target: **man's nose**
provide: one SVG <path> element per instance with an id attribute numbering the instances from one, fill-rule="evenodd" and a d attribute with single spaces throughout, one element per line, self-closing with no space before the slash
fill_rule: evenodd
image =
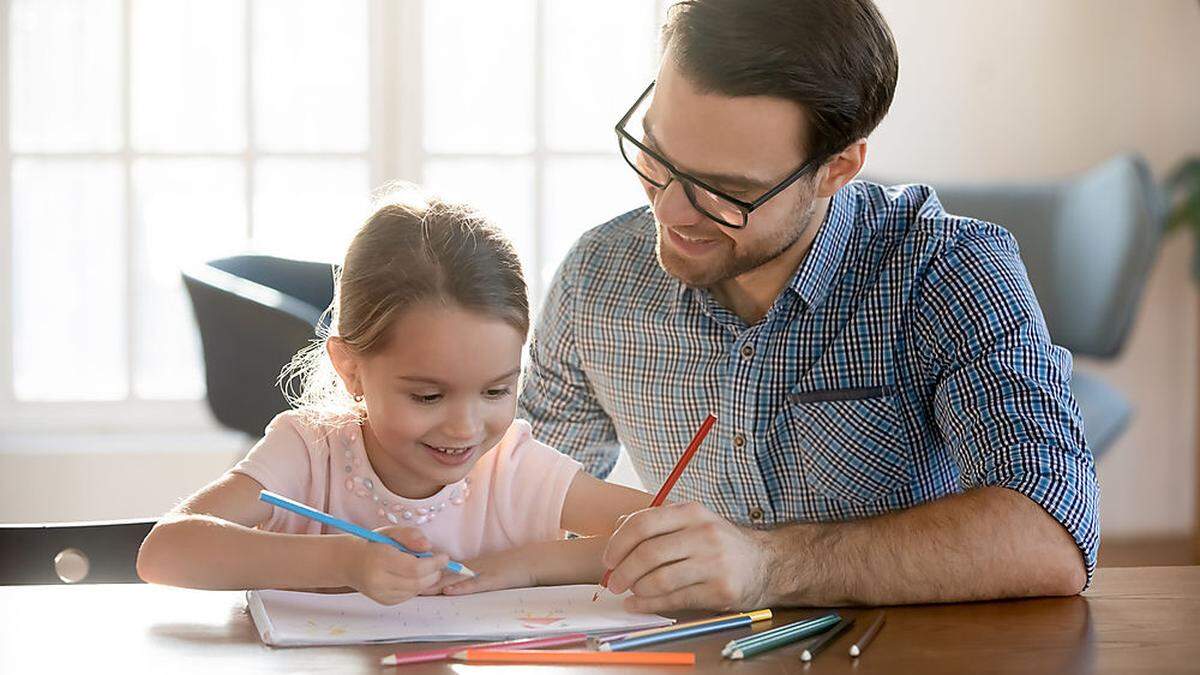
<path id="1" fill-rule="evenodd" d="M 680 180 L 672 178 L 666 187 L 658 190 L 656 197 L 651 201 L 655 217 L 658 221 L 666 225 L 679 226 L 694 225 L 704 217 L 692 204 L 686 195 L 683 185 Z"/>

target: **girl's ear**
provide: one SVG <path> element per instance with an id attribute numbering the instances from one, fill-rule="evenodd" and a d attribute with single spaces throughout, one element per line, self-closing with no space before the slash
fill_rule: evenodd
<path id="1" fill-rule="evenodd" d="M 334 336 L 326 340 L 325 347 L 335 370 L 338 374 L 347 390 L 353 396 L 362 396 L 363 390 L 361 380 L 359 360 L 348 345 L 340 337 Z"/>

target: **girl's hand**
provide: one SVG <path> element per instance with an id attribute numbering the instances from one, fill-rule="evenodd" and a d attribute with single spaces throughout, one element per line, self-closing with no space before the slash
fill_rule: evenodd
<path id="1" fill-rule="evenodd" d="M 395 605 L 438 585 L 448 560 L 448 555 L 440 554 L 425 558 L 418 558 L 387 545 L 368 541 L 355 537 L 349 542 L 350 552 L 347 565 L 349 586 L 381 604 Z M 422 552 L 430 550 L 430 543 L 418 529 L 400 526 L 388 526 L 375 530 L 380 533 L 392 538 L 413 551 Z"/>
<path id="2" fill-rule="evenodd" d="M 538 582 L 532 569 L 534 564 L 517 550 L 509 550 L 473 559 L 464 563 L 478 575 L 473 578 L 465 578 L 451 574 L 445 575 L 439 585 L 444 595 L 460 595 L 502 589 L 536 586 Z"/>

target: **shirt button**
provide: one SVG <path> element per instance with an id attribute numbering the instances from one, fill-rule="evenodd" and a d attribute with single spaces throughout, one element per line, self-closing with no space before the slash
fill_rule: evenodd
<path id="1" fill-rule="evenodd" d="M 749 514 L 751 519 L 755 521 L 761 521 L 764 516 L 764 511 L 760 507 L 756 506 L 750 510 Z"/>
<path id="2" fill-rule="evenodd" d="M 755 351 L 752 345 L 747 344 L 742 347 L 740 351 L 743 358 L 748 359 L 754 355 Z"/>
<path id="3" fill-rule="evenodd" d="M 745 437 L 739 433 L 733 437 L 733 442 L 736 448 L 740 448 L 744 447 L 746 443 Z"/>

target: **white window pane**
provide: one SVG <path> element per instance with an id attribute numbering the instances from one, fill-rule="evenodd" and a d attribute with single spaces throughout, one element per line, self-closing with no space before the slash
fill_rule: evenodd
<path id="1" fill-rule="evenodd" d="M 534 90 L 534 2 L 530 0 L 439 0 L 424 3 L 423 89 L 424 110 L 423 121 L 425 148 L 431 152 L 489 152 L 518 153 L 532 151 L 534 144 L 533 94 Z"/>
<path id="2" fill-rule="evenodd" d="M 469 204 L 485 214 L 491 222 L 503 229 L 519 252 L 531 294 L 536 291 L 533 261 L 535 238 L 533 200 L 533 160 L 514 158 L 494 158 L 496 159 L 442 160 L 433 159 L 427 162 L 424 169 L 424 183 L 428 190 L 444 198 Z"/>
<path id="3" fill-rule="evenodd" d="M 136 149 L 152 151 L 239 151 L 245 146 L 244 0 L 136 0 L 132 6 L 131 83 L 132 111 L 132 141 Z"/>
<path id="4" fill-rule="evenodd" d="M 542 241 L 544 248 L 543 264 L 541 272 L 544 284 L 548 284 L 568 250 L 584 232 L 636 207 L 647 205 L 647 197 L 634 173 L 619 156 L 608 158 L 556 158 L 548 161 L 545 175 L 546 193 Z"/>
<path id="5" fill-rule="evenodd" d="M 117 149 L 121 145 L 119 67 L 121 23 L 120 3 L 115 0 L 14 0 L 10 6 L 11 42 L 10 98 L 12 109 L 11 144 L 16 151 L 105 151 Z"/>
<path id="6" fill-rule="evenodd" d="M 367 67 L 368 29 L 366 3 L 362 0 L 254 0 L 253 17 L 254 139 L 257 147 L 270 151 L 329 151 L 366 152 L 368 137 L 368 112 Z"/>
<path id="7" fill-rule="evenodd" d="M 193 314 L 180 275 L 181 270 L 210 259 L 240 252 L 246 243 L 245 180 L 243 164 L 237 160 L 138 160 L 133 167 L 135 241 L 136 245 L 134 391 L 140 399 L 200 398 L 204 393 L 203 362 Z"/>
<path id="8" fill-rule="evenodd" d="M 610 0 L 599 3 L 580 3 L 573 0 L 550 0 L 546 5 L 546 25 L 544 29 L 548 57 L 542 61 L 546 83 L 546 137 L 549 147 L 556 150 L 610 150 L 617 146 L 613 126 L 654 77 L 657 33 L 655 21 L 656 3 L 652 0 Z"/>
<path id="9" fill-rule="evenodd" d="M 255 172 L 254 219 L 253 243 L 256 250 L 280 256 L 333 262 L 340 261 L 351 238 L 369 214 L 369 193 L 366 160 L 327 160 L 263 159 L 257 163 Z"/>
<path id="10" fill-rule="evenodd" d="M 99 400 L 124 398 L 127 393 L 125 325 L 123 180 L 120 165 L 116 161 L 54 160 L 15 160 L 13 164 L 13 188 L 14 390 L 21 400 Z"/>

